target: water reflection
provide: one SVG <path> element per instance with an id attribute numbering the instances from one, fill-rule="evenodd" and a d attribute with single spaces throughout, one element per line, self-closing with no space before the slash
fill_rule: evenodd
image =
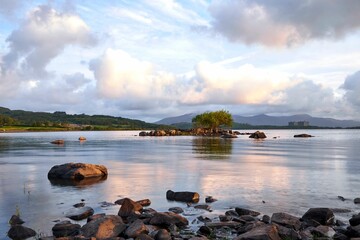
<path id="1" fill-rule="evenodd" d="M 192 141 L 192 145 L 193 153 L 197 154 L 196 156 L 197 158 L 210 159 L 229 159 L 229 158 L 232 153 L 232 139 L 215 138 L 207 137 L 200 137 L 198 138 L 194 138 Z"/>
<path id="2" fill-rule="evenodd" d="M 101 176 L 103 177 L 98 177 L 86 178 L 81 180 L 67 179 L 49 179 L 50 183 L 54 186 L 72 186 L 81 187 L 85 187 L 103 182 L 107 179 L 107 176 Z"/>

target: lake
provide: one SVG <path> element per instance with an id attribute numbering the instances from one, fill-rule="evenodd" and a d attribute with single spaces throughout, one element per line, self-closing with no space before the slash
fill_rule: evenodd
<path id="1" fill-rule="evenodd" d="M 166 190 L 183 191 L 197 191 L 201 197 L 200 203 L 204 203 L 204 198 L 210 195 L 219 200 L 210 205 L 215 210 L 212 214 L 223 213 L 229 208 L 237 206 L 250 208 L 270 215 L 275 212 L 284 211 L 300 217 L 311 207 L 349 208 L 351 213 L 336 213 L 339 219 L 348 220 L 352 214 L 359 212 L 360 206 L 353 203 L 353 199 L 360 196 L 360 130 L 264 130 L 268 138 L 264 140 L 255 140 L 243 135 L 236 139 L 207 138 L 188 136 L 164 137 L 138 137 L 139 131 L 79 132 L 0 133 L 0 239 L 6 238 L 6 233 L 9 228 L 8 221 L 12 215 L 18 212 L 27 226 L 42 234 L 50 235 L 54 221 L 67 219 L 63 216 L 74 204 L 85 200 L 86 205 L 93 207 L 96 213 L 118 214 L 119 206 L 108 206 L 102 202 L 113 202 L 120 198 L 127 197 L 137 200 L 148 198 L 152 201 L 151 207 L 160 211 L 165 211 L 170 207 L 179 206 L 185 208 L 190 215 L 206 214 L 189 208 L 183 203 L 166 201 Z M 52 166 L 68 162 L 78 162 L 102 164 L 108 168 L 109 175 L 106 180 L 92 185 L 68 186 L 50 182 L 46 176 Z M 293 134 L 306 133 L 316 136 L 313 138 L 294 138 Z M 65 139 L 65 145 L 54 145 L 49 143 L 56 139 Z M 85 136 L 88 141 L 78 142 L 79 136 Z M 337 196 L 342 196 L 349 200 L 341 201 Z"/>

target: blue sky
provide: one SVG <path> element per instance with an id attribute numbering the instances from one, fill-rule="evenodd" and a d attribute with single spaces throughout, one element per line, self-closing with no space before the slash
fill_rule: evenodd
<path id="1" fill-rule="evenodd" d="M 163 0 L 123 1 L 40 1 L 0 0 L 0 106 L 33 111 L 65 111 L 69 113 L 104 114 L 155 121 L 165 117 L 210 110 L 227 109 L 233 114 L 248 115 L 262 114 L 281 115 L 306 113 L 317 116 L 360 120 L 360 14 L 360 2 L 356 0 L 311 0 L 303 1 L 281 0 L 189 0 L 185 1 Z"/>

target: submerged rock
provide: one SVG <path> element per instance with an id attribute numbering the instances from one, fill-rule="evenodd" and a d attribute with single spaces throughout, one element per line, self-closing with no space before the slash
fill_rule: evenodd
<path id="1" fill-rule="evenodd" d="M 89 164 L 81 163 L 67 163 L 65 164 L 53 166 L 48 173 L 48 178 L 51 179 L 67 179 L 82 180 L 86 178 L 102 177 L 107 176 L 108 172 L 106 167 L 102 165 Z"/>
<path id="2" fill-rule="evenodd" d="M 296 138 L 303 138 L 314 137 L 314 136 L 307 134 L 298 134 L 293 136 Z"/>
<path id="3" fill-rule="evenodd" d="M 76 207 L 72 209 L 71 209 L 66 213 L 66 217 L 67 217 L 73 220 L 80 220 L 85 219 L 94 214 L 94 210 L 90 207 L 86 206 L 82 207 Z"/>

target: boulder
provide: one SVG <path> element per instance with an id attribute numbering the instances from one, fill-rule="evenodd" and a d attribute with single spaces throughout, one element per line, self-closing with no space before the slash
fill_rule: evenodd
<path id="1" fill-rule="evenodd" d="M 217 201 L 217 199 L 216 199 L 211 196 L 207 196 L 205 199 L 206 204 L 207 203 L 211 203 Z"/>
<path id="2" fill-rule="evenodd" d="M 280 225 L 276 225 L 277 229 L 278 229 L 278 233 L 282 240 L 283 239 L 301 239 L 299 233 L 292 228 L 288 228 Z"/>
<path id="3" fill-rule="evenodd" d="M 16 225 L 20 225 L 24 223 L 26 223 L 17 215 L 12 215 L 12 216 L 9 221 L 9 224 L 12 226 Z"/>
<path id="4" fill-rule="evenodd" d="M 88 237 L 86 238 L 94 237 L 97 239 L 101 239 L 114 238 L 118 236 L 125 230 L 126 226 L 120 217 L 115 215 L 105 215 L 107 216 L 100 217 L 93 220 L 87 223 L 81 228 L 81 232 L 83 236 Z"/>
<path id="5" fill-rule="evenodd" d="M 257 131 L 253 133 L 249 136 L 249 138 L 260 139 L 267 138 L 267 137 L 264 132 Z"/>
<path id="6" fill-rule="evenodd" d="M 184 227 L 188 225 L 188 220 L 180 215 L 172 212 L 158 212 L 154 214 L 154 215 L 150 220 L 150 224 L 159 226 L 163 226 L 168 227 L 174 224 L 178 227 Z"/>
<path id="7" fill-rule="evenodd" d="M 288 228 L 291 228 L 295 230 L 299 230 L 301 226 L 301 222 L 300 222 L 299 218 L 296 217 L 286 213 L 281 212 L 279 213 L 274 213 L 271 218 L 271 222 L 274 223 L 284 226 Z"/>
<path id="8" fill-rule="evenodd" d="M 303 138 L 314 137 L 312 135 L 306 134 L 298 134 L 293 136 L 296 138 Z"/>
<path id="9" fill-rule="evenodd" d="M 142 220 L 139 219 L 130 224 L 128 228 L 126 229 L 125 234 L 127 236 L 130 238 L 135 238 L 141 234 L 146 233 L 147 235 L 148 231 L 147 228 Z"/>
<path id="10" fill-rule="evenodd" d="M 139 136 L 147 136 L 147 133 L 145 131 L 141 131 L 139 134 Z"/>
<path id="11" fill-rule="evenodd" d="M 67 217 L 73 220 L 80 220 L 85 219 L 94 214 L 94 210 L 90 207 L 86 206 L 82 207 L 79 207 L 71 209 L 65 214 L 66 216 Z"/>
<path id="12" fill-rule="evenodd" d="M 328 208 L 311 208 L 302 216 L 302 220 L 307 221 L 315 221 L 321 224 L 322 225 L 333 225 L 334 223 L 334 219 L 335 217 L 333 212 Z"/>
<path id="13" fill-rule="evenodd" d="M 169 200 L 187 202 L 191 202 L 195 203 L 199 202 L 200 196 L 197 192 L 190 192 L 186 191 L 182 192 L 175 192 L 171 190 L 168 190 L 166 193 L 166 198 Z"/>
<path id="14" fill-rule="evenodd" d="M 238 207 L 235 208 L 236 213 L 240 216 L 244 215 L 257 216 L 261 214 L 259 212 L 247 209 Z"/>
<path id="15" fill-rule="evenodd" d="M 356 214 L 358 215 L 354 215 L 349 221 L 349 222 L 351 226 L 355 226 L 360 225 L 360 214 Z"/>
<path id="16" fill-rule="evenodd" d="M 360 204 L 360 198 L 355 198 L 354 201 L 355 204 Z"/>
<path id="17" fill-rule="evenodd" d="M 311 231 L 312 234 L 317 237 L 325 237 L 331 239 L 332 239 L 335 234 L 335 230 L 328 226 L 320 225 L 318 226 L 312 230 Z"/>
<path id="18" fill-rule="evenodd" d="M 171 236 L 169 232 L 165 229 L 160 229 L 160 231 L 159 229 L 155 235 L 154 239 L 157 240 L 171 240 Z"/>
<path id="19" fill-rule="evenodd" d="M 33 229 L 26 227 L 25 227 L 21 225 L 15 225 L 11 227 L 7 234 L 9 238 L 16 240 L 21 239 L 26 239 L 32 237 L 33 237 L 37 234 L 36 233 Z"/>
<path id="20" fill-rule="evenodd" d="M 78 224 L 73 224 L 69 221 L 63 221 L 54 225 L 54 226 L 52 229 L 53 235 L 57 238 L 69 236 L 74 236 L 79 234 L 81 226 Z"/>
<path id="21" fill-rule="evenodd" d="M 67 163 L 65 164 L 53 166 L 48 173 L 48 178 L 51 179 L 67 179 L 82 180 L 86 178 L 102 177 L 107 176 L 108 172 L 106 167 L 102 165 L 89 164 L 81 163 Z"/>
<path id="22" fill-rule="evenodd" d="M 237 237 L 233 238 L 236 240 L 246 239 L 247 240 L 281 240 L 280 236 L 279 236 L 277 227 L 274 225 L 270 225 L 264 224 L 256 227 L 247 232 L 242 234 Z"/>
<path id="23" fill-rule="evenodd" d="M 151 200 L 149 199 L 143 199 L 141 200 L 135 201 L 144 207 L 150 206 L 151 204 Z"/>
<path id="24" fill-rule="evenodd" d="M 52 141 L 51 140 L 51 144 L 63 145 L 65 142 L 64 140 L 60 139 Z"/>
<path id="25" fill-rule="evenodd" d="M 125 198 L 123 201 L 121 206 L 118 212 L 118 215 L 121 217 L 127 218 L 128 217 L 134 213 L 137 212 L 141 211 L 143 208 L 144 207 L 140 204 L 128 198 Z"/>

